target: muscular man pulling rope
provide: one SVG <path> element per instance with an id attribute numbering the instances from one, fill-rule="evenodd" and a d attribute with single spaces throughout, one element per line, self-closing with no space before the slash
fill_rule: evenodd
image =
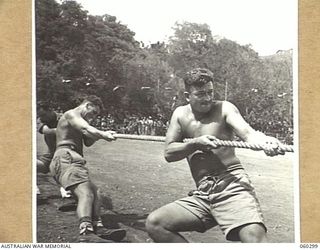
<path id="1" fill-rule="evenodd" d="M 193 178 L 196 184 L 197 189 L 189 193 L 190 196 L 177 200 L 154 211 L 147 217 L 146 228 L 151 238 L 156 242 L 188 242 L 179 232 L 192 231 L 204 232 L 213 227 L 219 225 L 227 240 L 247 242 L 267 242 L 266 229 L 260 207 L 250 180 L 238 158 L 235 154 L 235 149 L 229 145 L 235 146 L 235 142 L 232 142 L 235 134 L 245 142 L 238 145 L 244 147 L 251 145 L 253 149 L 258 149 L 257 145 L 264 145 L 260 148 L 269 156 L 284 154 L 285 150 L 277 139 L 254 130 L 243 118 L 236 107 L 231 102 L 214 100 L 213 74 L 207 69 L 195 69 L 187 74 L 185 78 L 185 95 L 189 104 L 177 108 L 173 113 L 166 137 L 165 144 L 165 159 L 169 162 L 174 162 L 187 158 Z"/>

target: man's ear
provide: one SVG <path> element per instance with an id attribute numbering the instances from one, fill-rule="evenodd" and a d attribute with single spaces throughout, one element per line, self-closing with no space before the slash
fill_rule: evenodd
<path id="1" fill-rule="evenodd" d="M 189 101 L 190 97 L 189 99 L 190 93 L 186 91 L 184 92 L 185 98 L 187 101 L 188 103 Z"/>
<path id="2" fill-rule="evenodd" d="M 88 102 L 87 102 L 85 106 L 87 110 L 91 109 L 89 108 L 92 107 L 92 103 Z"/>

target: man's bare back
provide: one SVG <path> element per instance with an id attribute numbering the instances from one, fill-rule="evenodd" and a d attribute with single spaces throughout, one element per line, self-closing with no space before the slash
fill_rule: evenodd
<path id="1" fill-rule="evenodd" d="M 82 117 L 74 110 L 70 110 L 63 114 L 58 123 L 57 128 L 57 135 L 56 133 L 57 141 L 57 146 L 66 145 L 73 145 L 76 149 L 76 151 L 82 155 L 83 153 L 83 135 L 81 131 L 69 123 L 70 117 L 76 116 L 77 118 L 82 120 L 84 121 Z"/>
<path id="2" fill-rule="evenodd" d="M 89 177 L 89 170 L 86 166 L 86 161 L 83 156 L 83 145 L 90 146 L 94 144 L 97 140 L 102 139 L 109 141 L 115 140 L 113 131 L 101 131 L 90 125 L 89 121 L 97 117 L 103 107 L 101 99 L 95 96 L 88 96 L 80 105 L 75 108 L 64 113 L 58 123 L 56 132 L 57 136 L 57 148 L 50 166 L 51 173 L 57 182 L 67 190 L 70 190 L 74 194 L 78 201 L 77 209 L 77 213 L 79 220 L 79 242 L 93 242 L 108 243 L 113 242 L 107 239 L 103 239 L 100 235 L 111 236 L 103 227 L 100 216 L 100 202 L 96 187 Z M 125 237 L 125 230 L 119 230 L 121 238 Z"/>

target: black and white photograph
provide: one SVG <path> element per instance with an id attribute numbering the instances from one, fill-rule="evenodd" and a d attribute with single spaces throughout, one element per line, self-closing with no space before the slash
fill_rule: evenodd
<path id="1" fill-rule="evenodd" d="M 297 0 L 165 0 L 161 1 L 145 0 L 33 0 L 34 77 L 33 84 L 34 139 L 33 194 L 34 203 L 33 240 L 38 243 L 149 243 L 218 243 L 296 243 L 300 241 L 299 211 L 298 120 L 297 36 L 298 8 Z"/>

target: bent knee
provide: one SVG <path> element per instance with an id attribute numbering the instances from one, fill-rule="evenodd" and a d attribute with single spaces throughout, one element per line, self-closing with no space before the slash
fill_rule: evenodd
<path id="1" fill-rule="evenodd" d="M 166 225 L 165 221 L 161 215 L 155 212 L 153 212 L 147 217 L 146 224 L 146 228 L 149 234 L 155 233 L 163 230 L 166 229 Z"/>
<path id="2" fill-rule="evenodd" d="M 255 243 L 263 242 L 267 242 L 266 232 L 265 227 L 260 224 L 249 224 L 251 225 L 244 226 L 244 227 L 240 229 L 239 234 L 240 239 L 242 242 Z"/>
<path id="3" fill-rule="evenodd" d="M 160 219 L 159 216 L 158 216 L 154 213 L 150 213 L 152 214 L 149 214 L 146 220 L 146 227 L 149 232 L 148 228 L 149 229 L 153 229 L 153 228 L 158 226 L 162 223 L 160 223 Z"/>
<path id="4" fill-rule="evenodd" d="M 73 192 L 77 195 L 79 199 L 88 199 L 93 200 L 95 196 L 94 191 L 92 189 L 90 184 L 88 183 L 81 183 L 73 189 Z"/>

